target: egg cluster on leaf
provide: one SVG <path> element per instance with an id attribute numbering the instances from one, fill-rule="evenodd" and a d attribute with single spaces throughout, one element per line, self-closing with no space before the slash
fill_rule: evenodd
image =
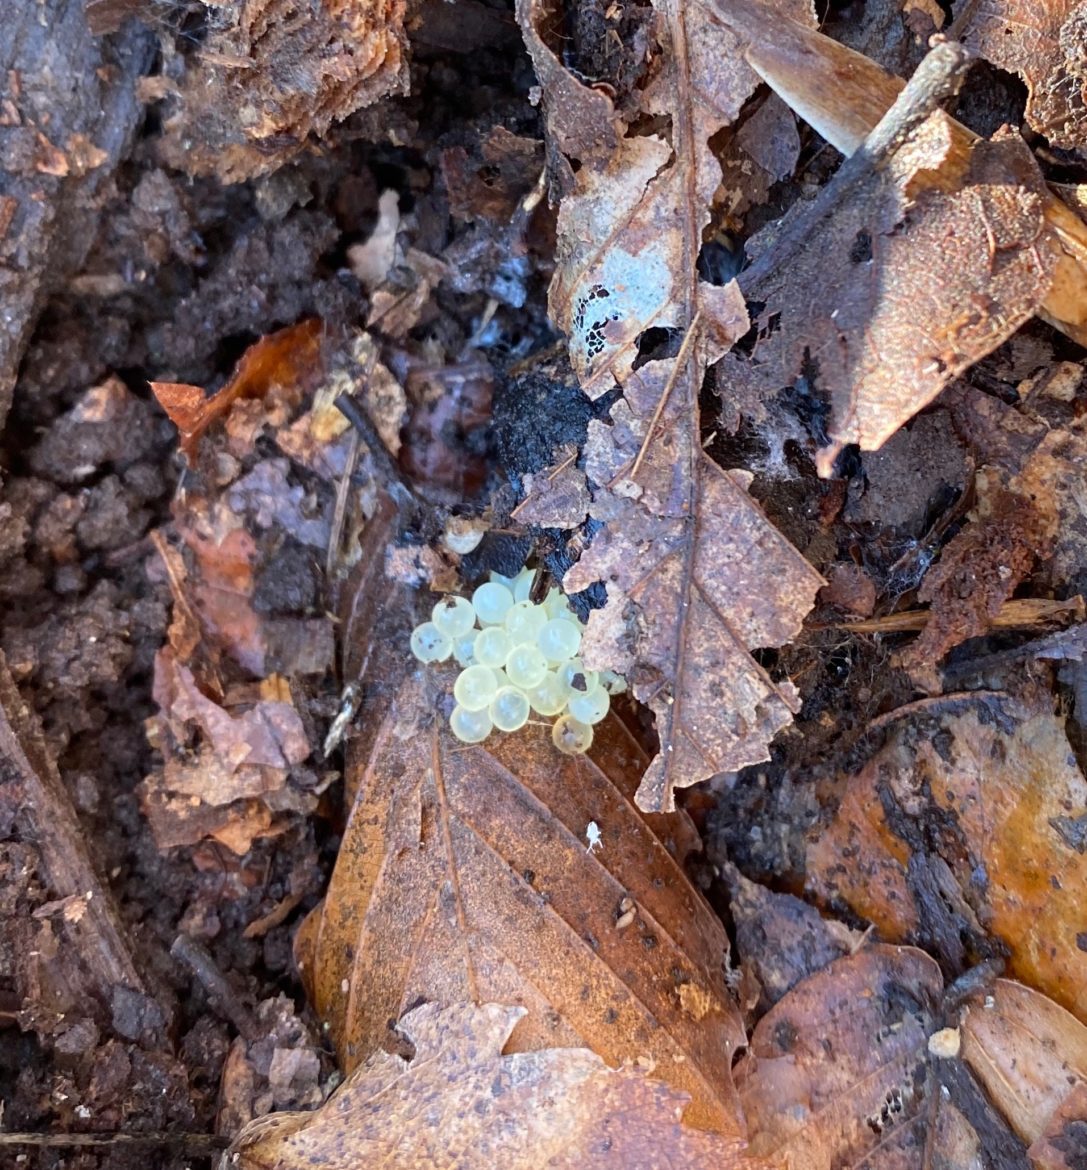
<path id="1" fill-rule="evenodd" d="M 466 743 L 481 743 L 494 729 L 512 733 L 525 725 L 532 715 L 557 718 L 551 736 L 556 747 L 567 755 L 586 751 L 592 743 L 594 725 L 604 718 L 610 706 L 610 695 L 626 688 L 621 676 L 587 670 L 578 656 L 583 626 L 562 593 L 553 588 L 539 605 L 529 598 L 534 572 L 527 568 L 512 579 L 492 573 L 490 580 L 477 588 L 470 599 L 449 595 L 435 604 L 431 620 L 418 625 L 411 634 L 411 651 L 422 663 L 441 663 L 452 657 L 462 668 L 452 688 L 456 705 L 449 720 L 454 737 Z"/>

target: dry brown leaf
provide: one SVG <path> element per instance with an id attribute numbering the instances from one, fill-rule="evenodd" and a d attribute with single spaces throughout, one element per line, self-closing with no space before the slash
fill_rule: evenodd
<path id="1" fill-rule="evenodd" d="M 798 985 L 760 1020 L 751 1038 L 750 1049 L 737 1068 L 737 1083 L 748 1119 L 751 1153 L 771 1159 L 786 1170 L 831 1170 L 837 1166 L 921 1164 L 906 1160 L 907 1152 L 925 1144 L 916 1137 L 928 1115 L 924 1074 L 927 1040 L 936 1019 L 943 982 L 938 965 L 920 950 L 874 945 L 857 954 L 839 959 Z"/>
<path id="2" fill-rule="evenodd" d="M 1037 558 L 1045 556 L 1052 526 L 1049 497 L 1013 493 L 997 487 L 984 498 L 985 512 L 952 538 L 942 552 L 939 560 L 925 575 L 917 599 L 930 604 L 928 619 L 920 636 L 902 654 L 900 660 L 917 686 L 934 694 L 943 688 L 937 663 L 951 648 L 991 630 L 1012 594 L 1033 567 Z"/>
<path id="3" fill-rule="evenodd" d="M 641 98 L 644 115 L 671 115 L 671 136 L 626 134 L 608 100 L 571 77 L 545 42 L 546 5 L 523 0 L 517 11 L 541 84 L 552 146 L 580 162 L 576 175 L 555 163 L 568 188 L 559 211 L 556 274 L 549 293 L 552 318 L 569 336 L 571 361 L 587 394 L 595 398 L 619 383 L 625 395 L 611 410 L 612 425 L 594 424 L 586 449 L 586 469 L 596 488 L 591 513 L 605 527 L 563 583 L 570 593 L 604 580 L 609 606 L 591 618 L 586 645 L 594 664 L 627 673 L 635 696 L 653 708 L 662 747 L 639 789 L 637 804 L 650 812 L 674 809 L 674 790 L 768 757 L 767 744 L 790 719 L 799 699 L 790 681 L 775 682 L 750 658 L 749 649 L 780 645 L 794 636 L 822 580 L 778 535 L 748 495 L 742 475 L 720 471 L 700 448 L 698 397 L 705 371 L 747 328 L 746 310 L 734 284 L 722 289 L 699 281 L 695 264 L 722 172 L 708 139 L 734 120 L 757 80 L 739 56 L 737 38 L 702 10 L 663 0 L 656 4 L 661 55 Z M 633 369 L 641 336 L 649 327 L 682 329 L 687 337 L 678 355 Z M 812 20 L 807 0 L 774 5 L 774 9 Z"/>
<path id="4" fill-rule="evenodd" d="M 311 748 L 300 717 L 282 680 L 268 678 L 253 699 L 232 709 L 202 694 L 190 669 L 178 661 L 170 648 L 163 648 L 156 657 L 153 696 L 160 709 L 148 722 L 148 740 L 163 755 L 163 764 L 140 785 L 141 805 L 160 849 L 194 844 L 210 836 L 240 856 L 248 851 L 254 838 L 276 832 L 274 813 L 284 811 L 307 812 L 316 804 L 314 797 L 291 787 L 292 772 L 309 758 Z"/>
<path id="5" fill-rule="evenodd" d="M 971 8 L 961 37 L 966 45 L 1000 68 L 1020 75 L 1030 91 L 1024 116 L 1033 129 L 1046 136 L 1054 146 L 1075 150 L 1087 147 L 1087 106 L 1084 101 L 1087 84 L 1087 13 L 1081 0 L 988 0 Z"/>
<path id="6" fill-rule="evenodd" d="M 829 395 L 832 408 L 827 447 L 820 455 L 820 472 L 829 475 L 836 455 L 848 443 L 875 450 L 959 374 L 998 345 L 1037 312 L 1049 291 L 1058 254 L 1043 214 L 1044 185 L 1028 150 L 1016 136 L 978 143 L 969 159 L 955 147 L 949 119 L 938 111 L 884 170 L 872 170 L 864 181 L 853 184 L 810 232 L 790 232 L 790 223 L 808 212 L 801 204 L 776 228 L 783 243 L 763 242 L 764 255 L 740 281 L 747 299 L 760 305 L 758 339 L 751 353 L 732 352 L 718 366 L 726 419 L 735 422 L 740 413 L 761 414 L 766 399 L 800 379 L 808 393 Z"/>
<path id="7" fill-rule="evenodd" d="M 653 1061 L 656 1076 L 692 1096 L 689 1123 L 737 1135 L 741 1126 L 730 1074 L 732 1057 L 744 1040 L 740 1019 L 723 981 L 728 942 L 719 920 L 683 874 L 682 859 L 698 838 L 684 813 L 654 819 L 652 830 L 630 800 L 646 759 L 615 718 L 600 724 L 589 757 L 561 756 L 545 724 L 475 746 L 460 745 L 448 734 L 425 679 L 413 676 L 376 710 L 386 717 L 354 741 L 347 783 L 357 790 L 325 904 L 306 921 L 296 947 L 307 989 L 346 1070 L 353 1069 L 387 1040 L 388 1027 L 415 1003 L 502 1002 L 519 1004 L 528 1012 L 513 1031 L 509 1052 L 586 1045 L 613 1066 L 643 1058 Z M 590 852 L 586 832 L 591 821 L 600 829 L 601 846 Z M 389 678 L 371 663 L 371 678 Z"/>
<path id="8" fill-rule="evenodd" d="M 968 954 L 984 950 L 988 933 L 1008 947 L 1010 972 L 1087 1020 L 1087 968 L 1080 943 L 1084 930 L 1083 908 L 1087 901 L 1087 857 L 1078 846 L 1077 817 L 1087 803 L 1087 783 L 1077 766 L 1060 719 L 1052 714 L 1047 693 L 1034 702 L 982 695 L 944 702 L 944 712 L 899 726 L 886 746 L 857 774 L 845 780 L 833 822 L 807 850 L 808 890 L 827 901 L 841 901 L 877 926 L 884 938 L 926 945 L 953 969 L 963 969 Z"/>
<path id="9" fill-rule="evenodd" d="M 1087 1028 L 1049 998 L 1021 984 L 999 979 L 982 998 L 969 1004 L 962 1021 L 962 1056 L 1017 1134 L 1027 1143 L 1037 1142 L 1044 1135 L 1051 1120 L 1070 1096 L 1081 1109 L 1087 1081 Z M 1079 1112 L 1079 1119 L 1087 1118 L 1087 1113 Z"/>
<path id="10" fill-rule="evenodd" d="M 690 1129 L 680 1124 L 684 1098 L 674 1090 L 630 1068 L 612 1070 L 586 1048 L 566 1048 L 509 1053 L 507 1043 L 525 1009 L 491 1004 L 438 1006 L 429 1003 L 405 1015 L 399 1027 L 414 1049 L 410 1058 L 379 1050 L 354 1072 L 326 1104 L 313 1113 L 278 1114 L 258 1119 L 239 1135 L 221 1161 L 222 1170 L 307 1170 L 317 1164 L 330 1170 L 352 1170 L 364 1166 L 394 1166 L 399 1170 L 420 1170 L 437 1166 L 484 1170 L 581 1170 L 592 1165 L 607 1170 L 755 1170 L 759 1163 L 747 1157 L 737 1139 Z"/>
<path id="11" fill-rule="evenodd" d="M 301 10 L 290 0 L 244 0 L 228 6 L 214 5 L 224 15 L 191 59 L 181 86 L 179 109 L 165 121 L 160 150 L 167 164 L 194 175 L 215 174 L 226 183 L 238 182 L 272 171 L 299 153 L 311 135 L 323 136 L 332 124 L 381 98 L 407 89 L 405 0 L 312 0 Z"/>
<path id="12" fill-rule="evenodd" d="M 320 366 L 321 340 L 321 323 L 314 318 L 269 335 L 247 349 L 226 386 L 208 399 L 199 387 L 176 383 L 150 382 L 151 387 L 159 403 L 180 432 L 180 448 L 190 460 L 194 459 L 199 439 L 211 422 L 227 413 L 237 400 L 248 397 L 263 397 L 278 388 L 286 392 L 293 401 L 301 401 L 306 386 L 311 387 Z"/>

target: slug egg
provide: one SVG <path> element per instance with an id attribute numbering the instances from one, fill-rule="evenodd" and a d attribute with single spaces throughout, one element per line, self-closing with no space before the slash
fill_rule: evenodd
<path id="1" fill-rule="evenodd" d="M 474 664 L 476 660 L 475 655 L 475 649 L 479 631 L 474 629 L 461 636 L 452 640 L 452 651 L 455 661 L 463 668 Z"/>
<path id="2" fill-rule="evenodd" d="M 533 710 L 545 717 L 557 715 L 565 709 L 569 695 L 569 690 L 562 681 L 560 675 L 554 671 L 548 671 L 541 682 L 527 691 L 528 700 Z"/>
<path id="3" fill-rule="evenodd" d="M 539 633 L 548 620 L 548 616 L 543 608 L 528 601 L 518 601 L 507 611 L 504 621 L 504 627 L 514 644 L 525 642 L 535 643 Z"/>
<path id="4" fill-rule="evenodd" d="M 564 754 L 572 755 L 584 753 L 591 746 L 593 738 L 592 727 L 575 719 L 568 713 L 557 718 L 552 730 L 552 740 L 555 747 Z"/>
<path id="5" fill-rule="evenodd" d="M 579 625 L 576 621 L 559 618 L 553 618 L 545 623 L 537 637 L 537 646 L 550 664 L 562 663 L 576 655 L 580 646 L 581 632 Z"/>
<path id="6" fill-rule="evenodd" d="M 475 660 L 482 665 L 494 668 L 503 667 L 513 647 L 511 640 L 505 629 L 499 626 L 489 626 L 476 634 L 474 648 Z"/>
<path id="7" fill-rule="evenodd" d="M 482 626 L 500 625 L 514 602 L 513 594 L 506 585 L 495 582 L 488 582 L 475 589 L 472 598 L 472 606 Z"/>
<path id="8" fill-rule="evenodd" d="M 472 605 L 467 599 L 457 596 L 446 596 L 433 607 L 432 618 L 433 624 L 453 641 L 467 633 L 474 628 L 476 615 Z"/>
<path id="9" fill-rule="evenodd" d="M 529 602 L 532 585 L 535 578 L 535 571 L 525 568 L 513 579 L 512 590 L 516 602 Z"/>
<path id="10" fill-rule="evenodd" d="M 539 685 L 548 672 L 548 664 L 543 654 L 535 645 L 521 644 L 512 649 L 507 659 L 505 667 L 506 673 L 512 684 L 527 690 Z"/>
<path id="11" fill-rule="evenodd" d="M 431 620 L 418 625 L 412 632 L 410 640 L 410 647 L 413 654 L 419 661 L 426 663 L 446 661 L 452 651 L 452 642 L 448 635 L 441 631 Z"/>
<path id="12" fill-rule="evenodd" d="M 511 686 L 506 686 L 499 689 L 489 706 L 489 716 L 494 726 L 503 732 L 512 732 L 522 727 L 528 720 L 530 704 L 525 694 L 521 689 Z"/>
<path id="13" fill-rule="evenodd" d="M 560 677 L 572 695 L 587 694 L 597 685 L 600 678 L 598 672 L 588 670 L 584 667 L 581 657 L 576 657 L 561 665 L 558 670 Z"/>
<path id="14" fill-rule="evenodd" d="M 607 691 L 599 684 L 585 694 L 572 694 L 569 700 L 568 707 L 569 714 L 575 719 L 584 724 L 593 725 L 601 721 L 607 714 L 610 704 L 610 698 Z"/>
<path id="15" fill-rule="evenodd" d="M 470 711 L 458 705 L 454 709 L 450 719 L 450 727 L 455 737 L 463 743 L 478 743 L 486 739 L 492 729 L 492 721 L 487 709 Z"/>
<path id="16" fill-rule="evenodd" d="M 461 672 L 454 685 L 454 697 L 459 705 L 467 711 L 474 712 L 487 708 L 494 697 L 497 689 L 495 675 L 489 667 L 474 664 Z"/>

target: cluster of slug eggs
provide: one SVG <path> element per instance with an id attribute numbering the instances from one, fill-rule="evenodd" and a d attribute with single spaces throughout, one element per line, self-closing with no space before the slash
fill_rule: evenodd
<path id="1" fill-rule="evenodd" d="M 450 595 L 435 604 L 431 619 L 413 629 L 410 645 L 414 657 L 425 663 L 441 663 L 452 657 L 462 668 L 452 688 L 456 704 L 449 721 L 454 737 L 465 743 L 481 743 L 493 729 L 510 733 L 523 727 L 533 712 L 546 717 L 558 716 L 551 735 L 556 748 L 569 755 L 586 751 L 592 743 L 594 725 L 607 715 L 611 695 L 626 688 L 619 675 L 586 670 L 578 656 L 583 626 L 560 591 L 552 588 L 542 604 L 532 602 L 529 595 L 535 572 L 527 568 L 512 579 L 492 573 L 490 581 L 477 587 L 470 599 Z"/>

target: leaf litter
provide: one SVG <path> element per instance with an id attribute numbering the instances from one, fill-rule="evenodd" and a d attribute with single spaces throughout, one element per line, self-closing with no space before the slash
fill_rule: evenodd
<path id="1" fill-rule="evenodd" d="M 418 130 L 398 105 L 354 124 L 394 145 L 372 174 L 372 221 L 339 234 L 368 330 L 277 312 L 216 395 L 183 381 L 154 383 L 189 463 L 167 521 L 147 535 L 150 580 L 174 605 L 166 643 L 145 665 L 159 709 L 147 726 L 159 753 L 138 793 L 156 845 L 222 877 L 216 897 L 194 896 L 172 950 L 239 1034 L 222 1070 L 222 1133 L 256 1117 L 228 1156 L 251 1166 L 389 1155 L 405 1166 L 462 1152 L 464 1164 L 535 1163 L 561 1137 L 556 1164 L 843 1165 L 1074 1164 L 1085 1116 L 1081 1046 L 1084 698 L 1082 627 L 1084 568 L 1081 375 L 1069 343 L 1026 321 L 1038 315 L 1082 339 L 1081 229 L 1045 182 L 1053 160 L 1005 131 L 981 140 L 934 105 L 953 88 L 903 86 L 864 58 L 841 93 L 816 80 L 846 53 L 801 4 L 577 8 L 572 39 L 547 5 L 523 0 L 517 13 L 538 78 L 545 142 L 487 120 L 398 156 Z M 543 728 L 465 749 L 443 733 L 444 678 L 406 673 L 405 608 L 519 567 L 529 554 L 588 612 L 587 665 L 623 670 L 640 705 L 619 703 L 587 759 L 558 758 Z M 228 177 L 338 163 L 305 157 L 303 142 L 358 105 L 404 85 L 402 13 L 392 6 L 370 31 L 372 84 L 339 62 L 318 108 L 272 94 L 262 123 L 231 125 L 230 53 L 248 54 L 254 93 L 283 30 L 262 41 L 224 23 L 187 79 L 163 148 L 194 132 L 201 100 L 217 106 L 186 166 Z M 281 996 L 247 1008 L 202 945 L 219 931 L 217 906 L 254 888 L 264 840 L 293 858 L 289 889 L 242 933 L 258 940 L 304 909 L 295 952 L 310 1001 L 349 1079 L 316 1113 L 257 1115 L 321 1101 L 328 1089 L 314 1031 Z M 1037 61 L 1002 32 L 1032 91 L 1026 119 L 1074 151 L 1077 16 L 1056 3 L 1033 13 Z M 549 308 L 585 397 L 564 428 L 546 417 L 564 392 L 562 362 L 507 366 L 554 250 Z M 88 918 L 87 896 L 66 888 L 34 910 L 36 962 L 18 967 L 17 987 L 80 976 L 58 960 L 57 939 Z M 535 377 L 532 456 L 497 467 L 484 437 L 492 404 Z M 124 498 L 95 469 L 124 459 L 89 397 L 66 421 L 87 456 L 73 475 L 106 500 Z M 83 498 L 62 495 L 35 521 L 57 561 L 94 547 Z M 114 988 L 112 1027 L 149 1045 L 165 1019 L 144 992 Z M 1010 4 L 967 13 L 966 38 L 998 62 L 987 28 L 1019 28 Z M 313 909 L 316 863 L 309 827 L 325 821 L 338 856 L 325 900 Z M 94 1051 L 98 1033 L 68 1036 L 40 990 L 32 1026 Z M 262 216 L 283 216 L 286 170 L 252 188 Z M 830 167 L 806 120 L 854 157 L 811 199 Z M 65 461 L 58 427 L 30 458 L 40 475 Z M 903 30 L 943 21 L 934 5 L 911 4 Z M 15 663 L 21 680 L 42 669 L 26 636 Z M 955 453 L 946 476 L 924 462 L 933 447 Z M 810 55 L 790 79 L 780 64 L 800 43 Z M 588 53 L 594 23 L 623 29 Z M 735 944 L 700 889 L 728 908 Z M 851 17 L 832 12 L 826 31 L 842 37 Z M 335 814 L 341 743 L 345 823 Z M 697 860 L 700 831 L 718 868 Z M 346 183 L 336 213 L 351 220 Z"/>

